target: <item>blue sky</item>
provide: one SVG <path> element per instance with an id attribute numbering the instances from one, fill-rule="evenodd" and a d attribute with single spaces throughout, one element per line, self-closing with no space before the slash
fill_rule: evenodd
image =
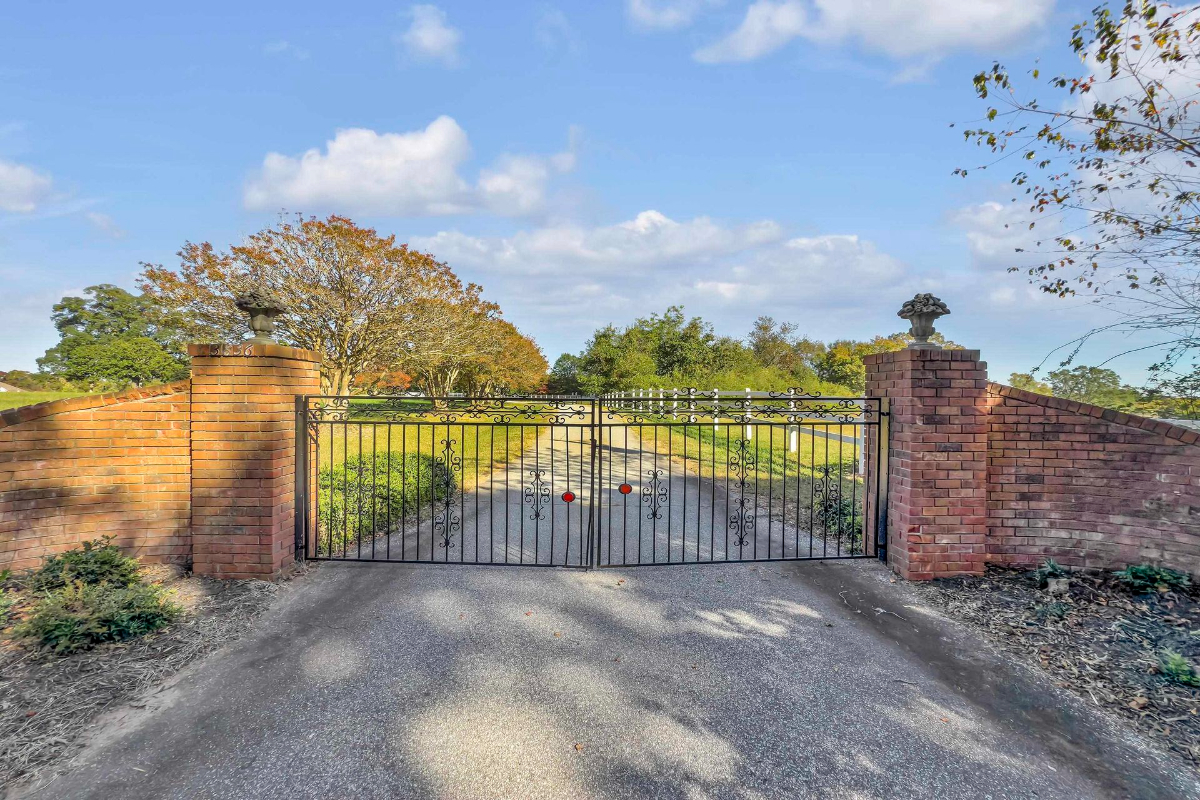
<path id="1" fill-rule="evenodd" d="M 940 326 L 952 339 L 982 350 L 995 378 L 1033 367 L 1052 349 L 1110 318 L 1085 302 L 1043 298 L 1002 266 L 1028 233 L 1003 223 L 1014 218 L 1005 174 L 954 177 L 952 170 L 984 160 L 949 124 L 974 122 L 984 110 L 971 90 L 971 76 L 997 59 L 1023 66 L 1039 55 L 1046 73 L 1079 69 L 1064 47 L 1070 26 L 1086 16 L 1086 5 L 1053 0 L 643 0 L 507 3 L 441 0 L 437 5 L 293 3 L 9 3 L 0 8 L 0 199 L 0 368 L 28 368 L 56 338 L 48 313 L 56 299 L 102 281 L 132 288 L 141 261 L 172 265 L 184 241 L 209 241 L 222 248 L 273 222 L 280 211 L 345 214 L 433 253 L 500 303 L 509 319 L 541 344 L 549 359 L 580 348 L 595 327 L 678 305 L 712 320 L 720 333 L 742 336 L 760 313 L 798 323 L 801 331 L 823 339 L 889 334 L 905 327 L 894 313 L 915 291 L 935 291 L 953 310 Z M 1142 340 L 1109 340 L 1090 345 L 1082 360 L 1093 364 Z M 1111 365 L 1135 381 L 1152 355 L 1119 358 Z"/>

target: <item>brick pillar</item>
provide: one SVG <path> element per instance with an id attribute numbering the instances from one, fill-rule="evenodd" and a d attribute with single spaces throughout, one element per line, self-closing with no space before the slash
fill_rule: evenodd
<path id="1" fill-rule="evenodd" d="M 232 578 L 271 578 L 294 560 L 295 448 L 295 395 L 319 393 L 319 354 L 276 344 L 243 344 L 239 345 L 191 345 L 192 493 L 193 569 L 198 574 Z"/>
<path id="2" fill-rule="evenodd" d="M 907 350 L 866 356 L 867 396 L 891 398 L 888 517 L 888 562 L 905 579 L 919 580 L 963 574 L 980 574 L 984 568 L 986 547 L 987 385 L 986 363 L 981 362 L 979 350 Z"/>

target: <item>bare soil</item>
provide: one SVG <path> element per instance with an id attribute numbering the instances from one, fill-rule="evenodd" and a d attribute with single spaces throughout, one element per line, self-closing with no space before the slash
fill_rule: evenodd
<path id="1" fill-rule="evenodd" d="M 243 635 L 274 599 L 278 586 L 260 581 L 224 581 L 181 574 L 170 567 L 147 567 L 142 570 L 147 579 L 161 582 L 175 592 L 175 600 L 186 609 L 182 618 L 166 628 L 136 640 L 104 645 L 65 657 L 31 649 L 11 639 L 11 627 L 0 632 L 0 785 L 11 791 L 59 765 L 80 747 L 82 735 L 106 711 L 133 701 L 163 683 L 182 668 Z"/>
<path id="2" fill-rule="evenodd" d="M 914 586 L 919 593 L 947 614 L 981 631 L 990 641 L 1047 671 L 1060 685 L 1121 716 L 1143 734 L 1200 768 L 1200 688 L 1178 682 L 1161 673 L 1160 664 L 1163 651 L 1179 652 L 1200 670 L 1200 593 L 1195 585 L 1188 591 L 1134 595 L 1110 573 L 1072 573 L 1068 594 L 1055 597 L 1040 587 L 1035 573 L 991 567 L 984 577 L 941 579 Z"/>

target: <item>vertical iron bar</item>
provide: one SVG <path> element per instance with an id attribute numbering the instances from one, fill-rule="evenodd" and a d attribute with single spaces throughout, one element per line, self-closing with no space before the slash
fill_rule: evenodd
<path id="1" fill-rule="evenodd" d="M 682 478 L 683 496 L 681 504 L 681 523 L 680 527 L 681 537 L 681 562 L 686 562 L 687 518 L 688 509 L 687 498 L 687 483 L 688 471 L 687 448 L 687 421 L 685 417 L 682 429 L 682 455 L 683 467 Z"/>
<path id="2" fill-rule="evenodd" d="M 363 472 L 363 422 L 355 422 L 358 433 L 358 442 L 357 459 L 358 463 L 357 480 L 356 549 L 356 558 L 361 560 L 361 533 L 363 518 L 363 498 L 362 494 Z"/>
<path id="3" fill-rule="evenodd" d="M 377 435 L 378 425 L 372 422 L 372 478 L 371 501 L 371 560 L 375 560 L 376 554 L 377 518 L 376 519 L 377 501 Z"/>
<path id="4" fill-rule="evenodd" d="M 473 490 L 475 505 L 475 541 L 474 562 L 481 562 L 479 547 L 479 496 L 480 492 L 479 475 L 480 441 L 480 423 L 476 421 L 473 425 L 475 433 L 475 450 L 474 454 L 475 468 L 475 479 Z M 489 433 L 495 429 L 489 428 Z"/>
<path id="5" fill-rule="evenodd" d="M 557 491 L 555 484 L 556 461 L 554 441 L 556 432 L 555 427 L 551 425 L 548 432 L 550 441 L 549 486 L 551 490 L 549 498 L 550 524 L 550 550 L 549 563 L 553 564 L 553 559 L 556 530 L 556 511 L 555 498 Z"/>
<path id="6" fill-rule="evenodd" d="M 407 435 L 409 428 L 408 424 L 402 422 L 400 427 L 402 450 L 402 467 L 401 472 L 402 492 L 401 515 L 401 560 L 407 560 L 407 509 L 410 501 L 408 489 L 407 470 L 408 465 L 407 456 Z M 419 467 L 417 473 L 419 481 Z"/>
<path id="7" fill-rule="evenodd" d="M 814 505 L 816 500 L 815 489 L 817 470 L 815 462 L 815 455 L 816 423 L 814 422 L 811 427 L 810 434 L 810 501 L 808 526 L 809 540 L 809 558 L 813 557 L 814 544 L 813 541 L 813 523 Z"/>
<path id="8" fill-rule="evenodd" d="M 878 424 L 876 438 L 876 474 L 877 498 L 875 506 L 876 554 L 880 561 L 887 561 L 887 535 L 890 470 L 889 460 L 890 448 L 890 398 L 879 398 Z"/>
<path id="9" fill-rule="evenodd" d="M 640 420 L 639 424 L 638 439 L 639 449 L 638 453 L 639 457 L 638 473 L 639 485 L 638 489 L 639 495 L 643 485 L 644 477 L 644 425 Z M 642 510 L 639 505 L 637 514 L 638 520 L 637 564 L 642 564 L 642 541 L 643 537 L 642 530 Z"/>
<path id="10" fill-rule="evenodd" d="M 520 519 L 520 540 L 519 563 L 524 563 L 524 555 L 525 533 L 524 529 L 525 513 L 524 508 L 520 501 L 523 498 L 519 498 Z M 526 475 L 525 458 L 525 445 L 524 436 L 525 426 L 522 422 L 520 426 L 519 439 L 521 450 L 521 481 L 523 487 Z"/>
<path id="11" fill-rule="evenodd" d="M 726 476 L 725 507 L 725 517 L 726 521 L 725 528 L 724 560 L 729 561 L 729 533 L 732 520 L 729 513 L 730 503 L 730 463 L 729 465 L 730 426 L 726 424 L 725 429 L 726 462 L 725 466 Z"/>
<path id="12" fill-rule="evenodd" d="M 294 560 L 302 560 L 306 554 L 306 530 L 309 504 L 308 483 L 308 429 L 306 417 L 307 397 L 298 395 L 295 399 L 295 458 L 294 513 Z"/>
<path id="13" fill-rule="evenodd" d="M 788 462 L 791 449 L 789 425 L 785 424 L 783 428 L 784 437 L 783 446 L 783 460 L 781 486 L 781 557 L 786 559 L 786 521 L 787 517 L 786 498 Z M 798 448 L 799 431 L 797 427 L 797 450 Z"/>
<path id="14" fill-rule="evenodd" d="M 822 501 L 822 549 L 823 551 L 822 558 L 827 556 L 829 509 L 830 470 L 829 465 L 829 427 L 828 423 L 824 423 L 824 434 L 825 448 L 824 467 L 823 471 L 824 477 L 824 491 L 825 495 Z"/>
<path id="15" fill-rule="evenodd" d="M 852 450 L 852 470 L 851 485 L 852 491 L 850 535 L 851 555 L 854 555 L 853 544 L 857 529 L 856 521 L 859 451 L 859 431 L 864 429 L 855 426 L 854 431 L 855 435 Z M 865 556 L 865 537 L 862 545 Z"/>
<path id="16" fill-rule="evenodd" d="M 386 495 L 387 499 L 386 506 L 386 528 L 385 551 L 385 559 L 390 560 L 390 544 L 392 536 L 392 520 L 391 516 L 392 496 L 391 485 L 392 471 L 391 467 L 392 449 L 391 437 L 392 433 L 392 427 L 390 423 L 386 425 L 387 434 L 386 439 L 386 444 L 388 456 L 388 466 Z M 403 471 L 403 462 L 401 465 Z"/>

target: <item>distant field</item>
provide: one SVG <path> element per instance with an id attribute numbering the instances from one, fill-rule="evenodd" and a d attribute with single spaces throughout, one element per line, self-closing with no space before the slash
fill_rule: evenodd
<path id="1" fill-rule="evenodd" d="M 86 393 L 77 391 L 61 392 L 0 392 L 0 410 L 30 405 L 71 397 L 79 396 Z"/>

